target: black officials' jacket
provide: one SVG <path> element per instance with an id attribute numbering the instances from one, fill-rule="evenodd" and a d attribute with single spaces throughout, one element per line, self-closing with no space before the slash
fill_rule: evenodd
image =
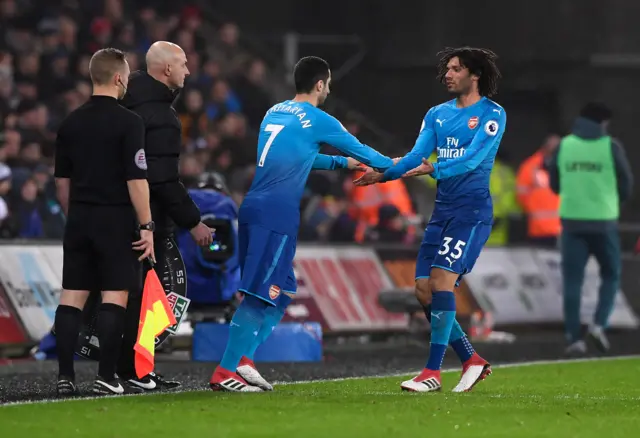
<path id="1" fill-rule="evenodd" d="M 174 224 L 181 228 L 191 229 L 200 222 L 200 211 L 179 179 L 179 157 L 181 149 L 181 123 L 172 105 L 179 93 L 172 90 L 143 71 L 136 71 L 131 74 L 126 95 L 120 103 L 143 118 L 145 129 L 145 151 L 148 169 L 147 170 L 151 196 L 152 215 L 159 233 L 170 233 Z"/>

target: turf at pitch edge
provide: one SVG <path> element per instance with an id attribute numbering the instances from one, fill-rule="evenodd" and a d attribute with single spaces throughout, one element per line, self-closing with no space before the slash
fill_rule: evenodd
<path id="1" fill-rule="evenodd" d="M 627 355 L 623 356 L 579 358 L 570 359 L 517 362 L 503 364 L 493 365 L 491 369 L 519 368 L 531 366 L 538 366 L 562 364 L 604 361 L 610 361 L 640 359 L 640 355 Z M 323 379 L 316 379 L 296 381 L 278 381 L 272 383 L 277 386 L 283 386 L 313 384 L 318 383 L 347 381 L 369 379 L 392 378 L 399 378 L 410 377 L 418 374 L 420 370 L 412 372 L 396 373 L 378 375 Z M 58 399 L 54 398 L 8 402 L 0 405 L 0 409 L 11 406 L 39 404 L 42 403 L 63 403 L 90 400 L 110 399 L 115 397 L 93 396 L 82 396 L 82 397 Z M 154 392 L 135 395 L 119 396 L 116 398 L 127 397 L 148 397 L 171 394 L 179 394 L 205 392 L 210 392 L 210 389 L 196 389 L 176 390 L 169 392 Z M 444 369 L 441 373 L 460 373 L 460 368 L 454 368 Z"/>
<path id="2" fill-rule="evenodd" d="M 456 394 L 449 392 L 458 379 L 456 374 L 443 375 L 445 392 L 426 394 L 402 393 L 398 387 L 399 377 L 348 379 L 304 383 L 281 386 L 277 392 L 258 394 L 229 394 L 198 391 L 175 394 L 166 393 L 155 397 L 112 397 L 78 403 L 40 403 L 0 409 L 0 426 L 3 438 L 31 436 L 53 438 L 75 436 L 107 437 L 132 436 L 139 438 L 180 435 L 185 436 L 245 437 L 252 436 L 275 437 L 303 435 L 307 437 L 376 437 L 425 435 L 444 437 L 599 437 L 635 436 L 640 424 L 638 412 L 640 361 L 636 358 L 624 358 L 628 360 L 549 362 L 524 366 L 497 367 L 491 380 L 479 385 L 472 393 Z"/>

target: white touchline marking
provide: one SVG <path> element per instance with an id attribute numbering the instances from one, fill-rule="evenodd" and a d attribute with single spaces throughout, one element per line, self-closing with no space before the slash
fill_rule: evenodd
<path id="1" fill-rule="evenodd" d="M 552 399 L 557 400 L 582 400 L 605 401 L 640 401 L 640 397 L 597 396 L 586 396 L 578 394 L 572 395 L 565 395 L 545 396 L 533 394 L 489 394 L 483 393 L 481 398 L 504 399 L 508 400 L 513 399 L 548 400 Z M 404 397 L 409 396 L 424 397 L 424 394 L 420 393 L 416 393 L 396 391 L 366 391 L 361 393 L 362 395 L 379 396 L 393 396 Z M 458 397 L 461 396 L 451 392 L 451 396 Z M 443 396 L 447 397 L 447 393 Z M 437 396 L 439 397 L 443 395 L 442 394 Z"/>
<path id="2" fill-rule="evenodd" d="M 46 399 L 11 402 L 0 404 L 0 409 L 5 407 L 26 405 L 86 401 L 91 400 L 101 400 L 125 397 L 144 397 L 185 393 L 209 392 L 208 388 L 194 389 L 177 390 L 166 392 L 156 392 L 145 394 L 131 394 L 120 396 L 93 396 L 65 399 Z M 492 365 L 492 369 L 515 368 L 531 366 L 600 361 L 639 359 L 640 355 L 629 355 L 623 356 L 599 357 L 518 362 L 496 365 Z M 421 371 L 394 373 L 382 375 L 349 377 L 341 378 L 308 380 L 289 382 L 274 382 L 273 385 L 283 386 L 356 380 L 407 376 L 417 374 Z M 639 397 L 581 396 L 577 394 L 573 396 L 567 395 L 560 395 L 551 397 L 557 399 L 581 399 L 596 400 L 640 401 Z M 483 394 L 483 397 L 494 398 L 542 398 L 542 396 L 533 395 L 511 396 L 496 394 Z M 391 395 L 406 396 L 411 394 L 399 392 L 377 391 L 364 391 L 362 395 Z M 460 372 L 460 367 L 441 370 L 442 373 L 449 373 Z"/>

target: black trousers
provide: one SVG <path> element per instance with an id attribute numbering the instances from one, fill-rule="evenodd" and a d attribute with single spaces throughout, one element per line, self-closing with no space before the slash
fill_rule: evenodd
<path id="1" fill-rule="evenodd" d="M 135 294 L 130 294 L 126 312 L 126 319 L 121 351 L 117 369 L 118 376 L 126 379 L 135 377 L 135 369 L 134 360 L 135 356 L 134 347 L 137 340 L 142 300 L 142 289 Z M 155 269 L 157 274 L 161 279 L 167 263 L 166 258 L 166 241 L 169 236 L 165 234 L 154 235 L 154 248 L 156 260 L 156 264 Z M 144 281 L 150 268 L 149 264 L 145 261 L 141 287 L 144 287 Z"/>

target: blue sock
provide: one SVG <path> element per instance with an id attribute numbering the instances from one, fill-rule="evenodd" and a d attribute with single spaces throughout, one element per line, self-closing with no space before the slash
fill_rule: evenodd
<path id="1" fill-rule="evenodd" d="M 455 296 L 453 292 L 449 291 L 434 291 L 432 295 L 432 310 L 431 315 L 432 323 L 431 344 L 429 358 L 426 367 L 431 370 L 440 370 L 449 341 L 449 339 L 455 320 L 456 311 L 455 310 Z"/>
<path id="2" fill-rule="evenodd" d="M 266 309 L 264 320 L 257 337 L 254 340 L 249 351 L 244 355 L 249 359 L 253 360 L 257 349 L 270 335 L 282 319 L 288 306 L 293 301 L 291 297 L 283 293 L 278 299 L 276 306 L 271 306 Z"/>
<path id="3" fill-rule="evenodd" d="M 462 363 L 466 361 L 476 352 L 456 319 L 452 328 L 451 334 L 449 338 L 449 346 L 450 344 Z M 429 322 L 431 322 L 431 304 L 422 307 Z"/>
<path id="4" fill-rule="evenodd" d="M 461 361 L 461 362 L 465 362 L 472 357 L 475 351 L 472 346 L 466 335 L 457 321 L 456 319 L 454 322 L 449 340 L 451 346 Z"/>
<path id="5" fill-rule="evenodd" d="M 228 342 L 220 366 L 228 371 L 235 372 L 242 356 L 251 346 L 261 327 L 269 304 L 258 298 L 250 295 L 245 295 L 244 299 L 239 307 L 236 311 L 230 325 Z"/>

